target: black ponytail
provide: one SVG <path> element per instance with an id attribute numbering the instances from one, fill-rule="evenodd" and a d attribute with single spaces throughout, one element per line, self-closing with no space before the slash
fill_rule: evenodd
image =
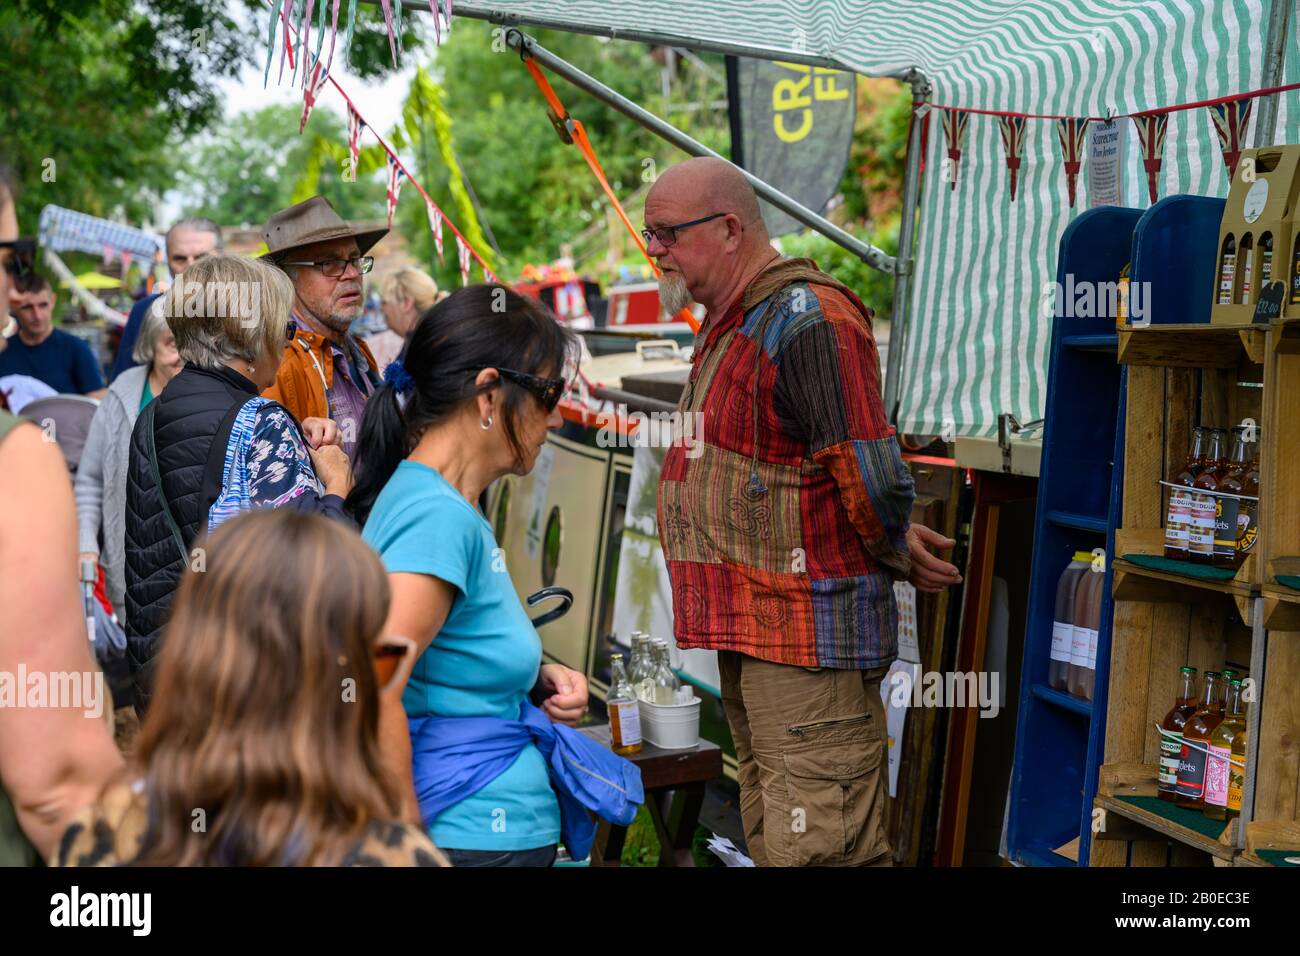
<path id="1" fill-rule="evenodd" d="M 559 376 L 576 348 L 576 338 L 545 306 L 499 285 L 483 284 L 460 288 L 425 312 L 409 334 L 400 360 L 414 385 L 399 397 L 393 384 L 384 384 L 368 400 L 356 446 L 353 487 L 345 506 L 359 524 L 364 526 L 374 503 L 402 460 L 412 451 L 427 428 L 449 417 L 465 402 L 492 388 L 503 387 L 502 426 L 518 461 L 523 461 L 524 450 L 517 439 L 516 418 L 525 401 L 534 400 L 525 389 L 507 380 L 495 381 L 481 388 L 476 385 L 478 370 L 487 367 L 505 367 L 543 377 Z"/>

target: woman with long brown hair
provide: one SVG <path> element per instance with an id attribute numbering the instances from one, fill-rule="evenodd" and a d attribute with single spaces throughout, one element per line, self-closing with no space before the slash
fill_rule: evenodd
<path id="1" fill-rule="evenodd" d="M 375 554 L 347 526 L 315 515 L 283 510 L 260 510 L 233 518 L 217 530 L 206 544 L 206 570 L 186 573 L 160 657 L 155 696 L 130 766 L 64 834 L 57 856 L 59 865 L 445 865 L 445 859 L 421 829 L 400 822 L 398 784 L 383 766 L 378 747 L 381 688 L 373 663 L 381 640 L 407 648 L 387 693 L 403 683 L 414 658 L 409 640 L 380 637 L 390 604 L 387 577 Z"/>

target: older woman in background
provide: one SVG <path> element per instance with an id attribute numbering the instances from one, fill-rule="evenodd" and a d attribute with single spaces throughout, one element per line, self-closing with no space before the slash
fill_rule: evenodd
<path id="1" fill-rule="evenodd" d="M 326 419 L 307 419 L 300 425 L 284 407 L 259 395 L 274 381 L 291 329 L 292 285 L 283 272 L 263 262 L 229 255 L 200 259 L 179 276 L 163 300 L 164 313 L 186 366 L 140 414 L 132 434 L 127 481 L 125 546 L 128 658 L 136 687 L 137 712 L 147 706 L 151 662 L 183 571 L 206 560 L 201 548 L 191 551 L 194 540 L 239 512 L 260 507 L 283 507 L 326 514 L 344 520 L 341 503 L 351 488 L 350 465 L 339 446 L 338 426 Z M 267 574 L 279 574 L 282 568 L 266 567 Z"/>
<path id="2" fill-rule="evenodd" d="M 80 462 L 75 484 L 81 557 L 97 561 L 103 566 L 106 592 L 120 621 L 126 623 L 124 549 L 127 471 L 131 434 L 140 412 L 183 367 L 174 337 L 159 307 L 146 312 L 132 355 L 137 364 L 116 377 L 93 417 Z"/>
<path id="3" fill-rule="evenodd" d="M 389 329 L 370 337 L 367 342 L 381 370 L 397 359 L 408 335 L 420 316 L 440 298 L 438 287 L 431 277 L 419 269 L 412 267 L 404 267 L 384 276 L 379 284 L 382 309 Z"/>

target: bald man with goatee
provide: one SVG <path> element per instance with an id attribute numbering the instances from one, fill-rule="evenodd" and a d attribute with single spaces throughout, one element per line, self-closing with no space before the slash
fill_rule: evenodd
<path id="1" fill-rule="evenodd" d="M 676 644 L 718 651 L 722 698 L 736 747 L 743 819 L 749 853 L 759 866 L 888 864 L 885 722 L 880 683 L 897 651 L 894 581 L 911 580 L 922 590 L 937 590 L 959 580 L 956 569 L 930 554 L 925 543 L 948 548 L 954 543 L 908 521 L 914 485 L 882 406 L 871 312 L 851 290 L 806 259 L 785 259 L 772 248 L 753 189 L 735 166 L 720 159 L 699 157 L 666 170 L 646 196 L 645 220 L 648 249 L 661 268 L 660 297 L 669 314 L 695 299 L 707 310 L 678 410 L 702 416 L 702 436 L 689 451 L 677 444 L 666 453 L 658 493 L 659 531 L 672 585 Z"/>

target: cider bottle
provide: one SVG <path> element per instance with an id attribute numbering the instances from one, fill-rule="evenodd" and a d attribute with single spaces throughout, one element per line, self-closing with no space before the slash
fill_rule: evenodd
<path id="1" fill-rule="evenodd" d="M 1216 510 L 1213 564 L 1218 567 L 1234 569 L 1239 566 L 1245 555 L 1238 550 L 1240 499 L 1218 496 L 1215 500 Z M 1235 494 L 1243 494 L 1245 473 L 1249 466 L 1243 428 L 1235 426 L 1232 430 L 1233 440 L 1232 453 L 1226 468 L 1218 481 L 1216 490 Z"/>
<path id="2" fill-rule="evenodd" d="M 1189 544 L 1192 515 L 1192 493 L 1186 489 L 1191 488 L 1200 470 L 1200 461 L 1205 451 L 1204 442 L 1205 429 L 1197 425 L 1193 430 L 1192 445 L 1183 468 L 1169 479 L 1176 487 L 1170 489 L 1168 509 L 1166 519 L 1164 557 L 1176 560 L 1187 560 L 1189 556 Z"/>
<path id="3" fill-rule="evenodd" d="M 1209 447 L 1201 463 L 1201 469 L 1193 481 L 1192 516 L 1189 535 L 1189 558 L 1193 563 L 1212 564 L 1214 556 L 1214 541 L 1216 510 L 1215 495 L 1197 494 L 1197 490 L 1216 491 L 1222 467 L 1226 464 L 1223 446 L 1223 430 L 1214 428 L 1210 433 Z"/>
<path id="4" fill-rule="evenodd" d="M 1273 280 L 1273 260 L 1274 244 L 1272 232 L 1266 232 L 1261 235 L 1258 248 L 1260 257 L 1259 284 L 1261 291 Z"/>
<path id="5" fill-rule="evenodd" d="M 1169 802 L 1174 802 L 1184 726 L 1187 720 L 1196 711 L 1195 680 L 1197 671 L 1195 667 L 1185 666 L 1180 669 L 1182 689 L 1173 707 L 1161 723 L 1160 748 L 1161 753 L 1158 778 L 1158 797 Z"/>
<path id="6" fill-rule="evenodd" d="M 1248 232 L 1243 236 L 1238 257 L 1238 270 L 1241 276 L 1241 287 L 1239 297 L 1236 301 L 1240 304 L 1249 304 L 1251 299 L 1254 253 L 1252 235 Z"/>
<path id="7" fill-rule="evenodd" d="M 1091 555 L 1089 555 L 1089 569 L 1082 574 L 1075 592 L 1071 657 L 1067 681 L 1067 689 L 1070 694 L 1085 699 L 1088 682 L 1089 656 L 1090 648 L 1095 648 L 1093 602 L 1099 591 L 1104 576 L 1092 570 Z"/>
<path id="8" fill-rule="evenodd" d="M 1258 429 L 1256 429 L 1256 442 L 1249 443 L 1250 453 L 1250 460 L 1243 475 L 1241 494 L 1248 497 L 1240 502 L 1238 513 L 1238 535 L 1237 539 L 1238 565 L 1252 552 L 1258 535 L 1258 500 L 1260 491 L 1258 447 Z"/>
<path id="9" fill-rule="evenodd" d="M 1236 273 L 1236 242 L 1233 234 L 1227 234 L 1221 248 L 1219 287 L 1217 298 L 1217 304 L 1232 304 Z M 1300 260 L 1300 244 L 1297 244 L 1297 255 Z M 1300 301 L 1299 298 L 1292 301 Z"/>
<path id="10" fill-rule="evenodd" d="M 1196 712 L 1186 720 L 1180 754 L 1175 796 L 1175 804 L 1190 809 L 1203 810 L 1209 738 L 1223 718 L 1219 699 L 1220 673 L 1208 670 L 1205 674 L 1204 689 Z"/>
<path id="11" fill-rule="evenodd" d="M 1206 816 L 1218 820 L 1225 820 L 1240 813 L 1240 795 L 1234 812 L 1229 809 L 1229 792 L 1234 771 L 1244 775 L 1244 766 L 1238 767 L 1230 762 L 1235 758 L 1244 761 L 1244 744 L 1242 757 L 1234 758 L 1233 752 L 1236 736 L 1245 732 L 1245 720 L 1243 707 L 1241 681 L 1234 679 L 1229 683 L 1226 715 L 1210 735 L 1204 796 Z"/>
<path id="12" fill-rule="evenodd" d="M 611 739 L 611 749 L 615 754 L 626 755 L 639 752 L 642 748 L 639 708 L 624 666 L 622 653 L 613 653 L 611 657 L 611 681 L 606 703 L 610 723 Z"/>

